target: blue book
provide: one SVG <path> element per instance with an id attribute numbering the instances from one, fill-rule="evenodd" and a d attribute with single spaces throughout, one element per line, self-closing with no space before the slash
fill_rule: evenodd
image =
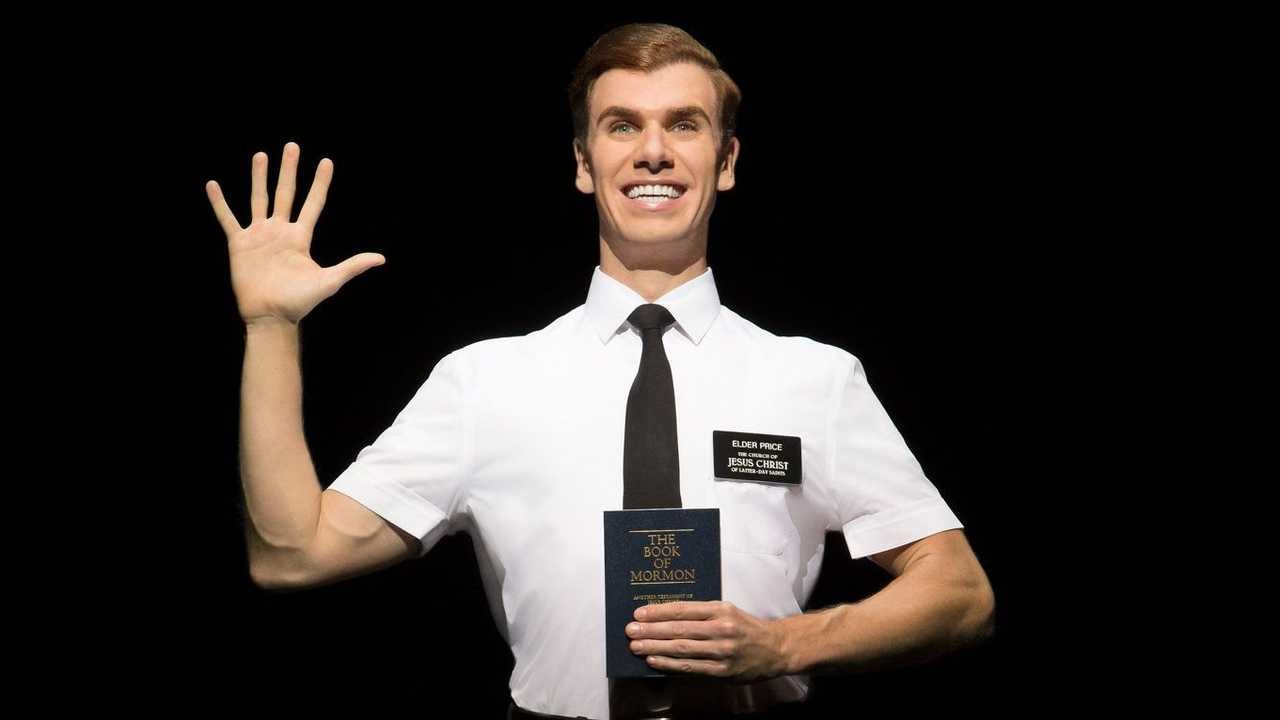
<path id="1" fill-rule="evenodd" d="M 648 604 L 677 601 L 709 601 L 721 599 L 720 509 L 672 508 L 604 511 L 604 548 L 606 611 L 606 650 L 607 678 L 664 677 L 672 674 L 650 668 L 644 657 L 630 651 L 630 640 L 625 631 L 626 625 L 634 620 L 634 610 Z"/>

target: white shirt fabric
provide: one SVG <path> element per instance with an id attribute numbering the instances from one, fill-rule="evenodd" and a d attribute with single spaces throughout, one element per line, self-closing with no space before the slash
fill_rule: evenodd
<path id="1" fill-rule="evenodd" d="M 623 508 L 623 448 L 626 401 L 641 358 L 642 336 L 625 320 L 645 298 L 595 267 L 585 302 L 529 335 L 482 340 L 443 356 L 397 418 L 330 486 L 420 539 L 423 555 L 443 536 L 462 530 L 471 536 L 494 621 L 514 652 L 511 697 L 521 707 L 537 712 L 604 719 L 609 716 L 609 682 L 605 674 L 605 608 L 602 512 Z M 662 336 L 675 390 L 682 506 L 721 509 L 723 599 L 760 618 L 773 619 L 801 613 L 821 569 L 826 531 L 841 531 L 855 560 L 962 525 L 925 474 L 868 384 L 860 360 L 840 348 L 802 337 L 776 336 L 721 305 L 710 268 L 657 299 L 677 320 Z M 800 436 L 802 481 L 796 486 L 714 479 L 712 454 L 713 430 Z M 808 695 L 809 676 L 792 675 L 746 685 L 709 683 L 725 712 L 747 712 Z"/>

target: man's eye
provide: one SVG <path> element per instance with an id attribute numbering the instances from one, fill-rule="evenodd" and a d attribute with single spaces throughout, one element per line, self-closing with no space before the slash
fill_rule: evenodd
<path id="1" fill-rule="evenodd" d="M 672 127 L 675 128 L 684 128 L 696 132 L 698 129 L 698 125 L 691 121 L 680 121 Z M 615 124 L 610 128 L 610 132 L 615 132 L 621 129 L 626 128 L 635 129 L 630 123 L 621 122 Z"/>

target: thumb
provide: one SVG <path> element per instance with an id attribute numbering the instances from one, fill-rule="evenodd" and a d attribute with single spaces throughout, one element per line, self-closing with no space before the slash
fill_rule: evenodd
<path id="1" fill-rule="evenodd" d="M 374 267 L 380 266 L 385 263 L 385 257 L 378 253 L 360 253 L 336 265 L 325 269 L 330 281 L 329 294 L 331 295 L 353 278 Z"/>

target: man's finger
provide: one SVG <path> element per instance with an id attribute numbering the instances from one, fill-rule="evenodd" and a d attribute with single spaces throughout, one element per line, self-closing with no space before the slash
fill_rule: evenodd
<path id="1" fill-rule="evenodd" d="M 260 220 L 265 220 L 268 206 L 267 183 L 267 172 L 268 156 L 263 152 L 258 152 L 253 157 L 251 167 L 251 224 Z"/>
<path id="2" fill-rule="evenodd" d="M 232 237 L 242 229 L 226 201 L 216 181 L 211 180 L 206 183 L 206 192 L 216 217 L 228 239 Z"/>
<path id="3" fill-rule="evenodd" d="M 296 185 L 296 171 L 301 148 L 295 142 L 290 142 L 285 145 L 282 155 L 282 161 L 278 177 L 276 191 L 272 213 L 273 217 L 289 222 L 292 214 Z"/>
<path id="4" fill-rule="evenodd" d="M 732 646 L 729 641 L 719 640 L 713 641 L 681 639 L 677 640 L 637 640 L 630 643 L 629 648 L 633 653 L 644 655 L 657 655 L 666 657 L 689 658 L 724 659 L 729 657 L 732 653 Z"/>
<path id="5" fill-rule="evenodd" d="M 725 677 L 729 675 L 727 664 L 722 661 L 685 658 L 674 658 L 656 655 L 649 655 L 647 659 L 648 664 L 655 669 L 671 672 Z"/>
<path id="6" fill-rule="evenodd" d="M 330 296 L 335 293 L 350 280 L 368 270 L 381 265 L 385 263 L 385 257 L 378 253 L 367 253 L 356 255 L 336 265 L 323 269 L 327 277 Z"/>
<path id="7" fill-rule="evenodd" d="M 722 607 L 721 601 L 680 601 L 676 602 L 651 604 L 636 609 L 635 619 L 647 622 L 673 620 L 703 620 L 715 617 Z"/>
<path id="8" fill-rule="evenodd" d="M 327 158 L 323 158 L 320 162 L 306 200 L 299 214 L 297 222 L 304 225 L 309 229 L 313 229 L 324 206 L 333 173 L 333 162 Z"/>
<path id="9" fill-rule="evenodd" d="M 627 635 L 633 639 L 648 638 L 668 639 L 673 638 L 689 638 L 703 640 L 726 636 L 714 621 L 666 621 L 664 622 L 630 623 L 627 627 Z"/>

